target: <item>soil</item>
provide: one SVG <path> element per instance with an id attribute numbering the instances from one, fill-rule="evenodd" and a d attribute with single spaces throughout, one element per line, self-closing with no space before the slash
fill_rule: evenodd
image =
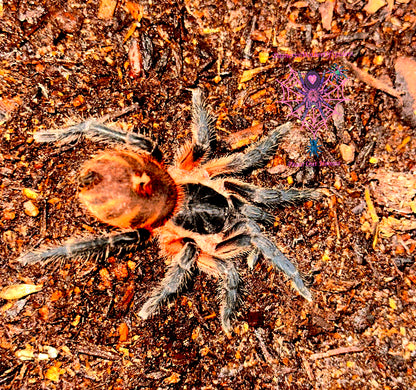
<path id="1" fill-rule="evenodd" d="M 400 99 L 385 92 L 380 83 L 395 87 L 395 61 L 402 57 L 416 57 L 416 2 L 407 0 L 395 2 L 355 1 L 242 2 L 194 1 L 87 2 L 0 0 L 0 118 L 1 122 L 0 155 L 0 289 L 21 284 L 36 285 L 40 291 L 11 300 L 0 299 L 0 389 L 416 389 L 416 338 L 415 319 L 416 280 L 415 251 L 416 246 L 415 205 L 416 137 L 407 114 L 402 114 Z M 283 94 L 279 83 L 289 72 L 289 66 L 299 72 L 327 69 L 335 63 L 349 68 L 342 113 L 319 132 L 322 160 L 335 162 L 321 167 L 309 167 L 306 146 L 309 136 L 298 123 L 269 166 L 241 179 L 264 187 L 321 187 L 323 199 L 273 211 L 277 223 L 266 232 L 305 275 L 315 299 L 310 303 L 299 296 L 282 274 L 263 260 L 251 272 L 243 258 L 236 261 L 245 287 L 244 301 L 235 318 L 233 335 L 227 338 L 220 326 L 216 279 L 203 273 L 197 274 L 185 291 L 146 322 L 137 315 L 149 291 L 162 279 L 167 267 L 155 240 L 142 249 L 102 260 L 86 259 L 59 260 L 23 267 L 15 260 L 30 249 L 56 245 L 77 237 L 97 236 L 117 230 L 100 223 L 84 211 L 77 200 L 77 174 L 82 163 L 107 146 L 86 139 L 66 146 L 36 143 L 32 134 L 108 115 L 109 122 L 130 131 L 146 131 L 158 141 L 167 165 L 191 132 L 191 87 L 202 87 L 216 121 L 218 156 L 245 149 L 240 142 L 253 138 L 288 120 L 288 107 L 280 103 Z M 349 53 L 346 60 L 373 76 L 379 85 L 360 79 L 340 57 L 306 56 L 310 53 Z M 273 57 L 273 53 L 303 53 L 296 57 Z"/>

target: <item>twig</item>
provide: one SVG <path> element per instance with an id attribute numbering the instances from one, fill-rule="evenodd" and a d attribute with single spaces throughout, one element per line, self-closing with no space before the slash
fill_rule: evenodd
<path id="1" fill-rule="evenodd" d="M 77 346 L 76 349 L 79 353 L 85 354 L 91 356 L 93 356 L 108 360 L 116 360 L 120 357 L 118 355 L 110 352 L 99 349 L 92 345 L 88 345 L 90 346 Z"/>
<path id="2" fill-rule="evenodd" d="M 104 115 L 96 120 L 97 122 L 104 123 L 110 120 L 112 120 L 136 109 L 137 107 L 138 109 L 138 105 L 139 104 L 135 103 L 131 105 L 119 110 Z"/>
<path id="3" fill-rule="evenodd" d="M 335 227 L 336 231 L 337 239 L 340 240 L 341 238 L 340 230 L 339 225 L 336 207 L 337 207 L 336 204 L 337 203 L 336 199 L 336 195 L 332 195 L 330 200 L 329 204 L 334 216 Z"/>
<path id="4" fill-rule="evenodd" d="M 307 374 L 311 382 L 315 380 L 314 375 L 313 373 L 310 365 L 306 358 L 302 356 L 302 361 L 305 368 Z"/>
<path id="5" fill-rule="evenodd" d="M 251 35 L 252 35 L 255 29 L 256 19 L 257 21 L 257 16 L 255 15 L 252 20 L 252 24 L 248 39 L 247 39 L 245 48 L 243 53 L 244 57 L 244 59 L 248 60 L 250 59 L 252 43 Z"/>
<path id="6" fill-rule="evenodd" d="M 257 329 L 254 332 L 259 342 L 260 347 L 264 357 L 266 361 L 267 362 L 272 365 L 273 365 L 275 359 L 272 356 L 269 351 L 268 351 L 262 336 L 264 335 L 264 330 L 261 328 Z"/>
<path id="7" fill-rule="evenodd" d="M 401 96 L 403 93 L 396 90 L 385 83 L 375 78 L 368 73 L 363 71 L 353 64 L 348 61 L 344 58 L 342 58 L 342 62 L 349 70 L 353 72 L 358 79 L 370 86 L 379 90 L 381 90 L 392 96 L 398 98 L 401 104 L 402 104 Z"/>
<path id="8" fill-rule="evenodd" d="M 362 347 L 353 346 L 349 347 L 343 347 L 335 349 L 330 350 L 326 352 L 317 353 L 313 354 L 309 357 L 311 360 L 315 360 L 325 358 L 342 354 L 351 353 L 361 352 L 366 348 Z"/>

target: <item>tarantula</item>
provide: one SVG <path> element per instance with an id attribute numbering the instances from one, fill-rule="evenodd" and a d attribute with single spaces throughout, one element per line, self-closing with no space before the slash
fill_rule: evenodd
<path id="1" fill-rule="evenodd" d="M 310 109 L 314 106 L 318 109 L 323 118 L 326 119 L 326 115 L 324 113 L 322 109 L 322 105 L 326 106 L 332 110 L 333 109 L 325 100 L 323 96 L 326 92 L 324 82 L 325 84 L 325 71 L 322 77 L 314 70 L 308 71 L 303 79 L 299 71 L 298 73 L 299 79 L 301 83 L 302 87 L 301 89 L 296 88 L 297 92 L 301 93 L 304 97 L 302 101 L 294 110 L 294 113 L 304 105 L 304 109 L 301 120 L 303 121 L 306 117 Z"/>
<path id="2" fill-rule="evenodd" d="M 231 330 L 231 318 L 239 302 L 241 282 L 233 259 L 245 257 L 251 269 L 261 256 L 268 260 L 290 278 L 301 295 L 311 302 L 312 296 L 296 268 L 263 232 L 260 226 L 273 224 L 274 218 L 267 209 L 277 206 L 299 203 L 320 197 L 318 191 L 292 189 L 286 190 L 261 188 L 229 177 L 248 173 L 265 166 L 275 153 L 279 142 L 291 127 L 290 122 L 278 127 L 265 138 L 245 152 L 233 153 L 225 157 L 210 159 L 215 132 L 214 122 L 208 111 L 200 89 L 194 89 L 193 97 L 192 139 L 180 149 L 171 165 L 165 167 L 158 147 L 149 137 L 112 128 L 96 121 L 88 121 L 65 129 L 34 133 L 38 142 L 69 142 L 82 136 L 94 140 L 120 144 L 130 150 L 114 149 L 106 150 L 85 163 L 79 175 L 79 200 L 99 220 L 124 230 L 113 235 L 78 241 L 53 248 L 29 252 L 18 259 L 24 265 L 53 258 L 106 257 L 123 249 L 132 250 L 153 236 L 157 237 L 163 254 L 170 260 L 164 280 L 153 291 L 138 314 L 145 320 L 170 298 L 180 292 L 196 268 L 219 277 L 223 293 L 221 309 L 222 327 L 228 335 Z"/>

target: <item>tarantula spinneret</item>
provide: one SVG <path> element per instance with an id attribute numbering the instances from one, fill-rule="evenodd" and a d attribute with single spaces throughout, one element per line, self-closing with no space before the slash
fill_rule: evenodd
<path id="1" fill-rule="evenodd" d="M 233 153 L 225 157 L 211 158 L 213 141 L 216 136 L 213 119 L 208 112 L 200 90 L 194 89 L 193 96 L 192 140 L 180 149 L 171 165 L 166 166 L 161 160 L 161 153 L 152 140 L 144 135 L 132 133 L 109 127 L 97 121 L 88 121 L 65 129 L 34 133 L 37 142 L 68 142 L 83 136 L 94 140 L 111 142 L 113 149 L 105 151 L 85 163 L 79 177 L 79 199 L 97 219 L 123 230 L 112 235 L 77 241 L 53 248 L 36 250 L 23 255 L 18 259 L 22 265 L 56 258 L 100 257 L 105 258 L 122 250 L 135 250 L 152 236 L 157 237 L 163 254 L 170 259 L 166 275 L 158 287 L 153 290 L 138 314 L 144 319 L 155 313 L 162 304 L 180 292 L 196 268 L 219 277 L 222 293 L 221 316 L 222 327 L 227 334 L 231 332 L 231 318 L 238 304 L 241 282 L 234 261 L 244 256 L 252 269 L 259 258 L 265 258 L 292 280 L 295 287 L 303 297 L 310 301 L 312 297 L 297 269 L 264 233 L 261 227 L 272 224 L 275 218 L 267 211 L 274 207 L 299 203 L 319 197 L 319 192 L 313 190 L 283 189 L 267 189 L 245 183 L 235 177 L 265 166 L 275 153 L 279 142 L 291 127 L 289 122 L 270 132 L 268 136 L 244 152 Z M 115 143 L 127 150 L 113 148 Z"/>

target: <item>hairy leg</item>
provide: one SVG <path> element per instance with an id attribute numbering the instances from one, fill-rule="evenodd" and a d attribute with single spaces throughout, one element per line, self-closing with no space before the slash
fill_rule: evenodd
<path id="1" fill-rule="evenodd" d="M 267 189 L 244 183 L 235 181 L 224 181 L 224 185 L 225 189 L 239 195 L 243 198 L 251 202 L 264 207 L 268 207 L 283 206 L 301 204 L 309 200 L 316 200 L 320 198 L 322 194 L 314 189 L 290 189 L 286 190 L 282 189 Z"/>
<path id="2" fill-rule="evenodd" d="M 149 138 L 141 134 L 137 134 L 124 131 L 120 129 L 116 129 L 105 125 L 98 121 L 88 120 L 76 125 L 65 128 L 38 132 L 34 134 L 34 139 L 38 142 L 44 142 L 48 143 L 52 142 L 69 143 L 83 137 L 96 141 L 104 141 L 112 143 L 118 143 L 135 150 L 145 151 L 151 154 L 158 160 L 160 156 L 160 152 L 156 144 Z"/>
<path id="3" fill-rule="evenodd" d="M 198 255 L 198 249 L 194 243 L 188 242 L 183 247 L 181 251 L 174 257 L 166 275 L 158 287 L 152 291 L 151 296 L 145 303 L 139 313 L 139 316 L 146 319 L 152 314 L 164 303 L 170 298 L 179 292 L 191 275 L 191 270 Z"/>
<path id="4" fill-rule="evenodd" d="M 235 310 L 239 303 L 240 277 L 234 265 L 231 261 L 225 261 L 219 258 L 204 254 L 203 254 L 198 258 L 197 263 L 199 268 L 208 274 L 212 274 L 220 278 L 220 285 L 222 289 L 221 306 L 220 312 L 222 328 L 228 335 L 231 334 L 231 320 L 234 314 Z"/>
<path id="5" fill-rule="evenodd" d="M 245 152 L 232 154 L 230 156 L 214 160 L 203 165 L 203 167 L 212 178 L 219 175 L 225 175 L 249 173 L 256 169 L 263 168 L 274 155 L 277 149 L 279 143 L 283 137 L 290 129 L 292 123 L 288 122 L 285 124 L 280 126 L 269 134 L 266 138 L 257 143 Z"/>
<path id="6" fill-rule="evenodd" d="M 309 290 L 304 284 L 303 280 L 295 265 L 287 259 L 284 255 L 276 246 L 273 242 L 262 234 L 259 226 L 252 221 L 247 221 L 245 228 L 243 224 L 237 227 L 234 235 L 216 245 L 216 255 L 223 257 L 234 257 L 239 255 L 244 252 L 249 253 L 247 260 L 251 268 L 258 259 L 260 253 L 265 258 L 270 261 L 273 265 L 279 269 L 293 281 L 295 287 L 303 297 L 309 301 L 313 300 Z"/>
<path id="7" fill-rule="evenodd" d="M 67 259 L 80 257 L 87 258 L 93 257 L 100 258 L 106 258 L 112 253 L 116 253 L 122 250 L 127 250 L 140 244 L 148 240 L 150 233 L 144 229 L 138 229 L 138 230 L 116 234 L 114 235 L 82 240 L 71 243 L 67 243 L 61 246 L 48 249 L 31 251 L 19 257 L 17 261 L 23 265 L 32 264 L 37 262 L 57 259 L 62 258 Z"/>
<path id="8" fill-rule="evenodd" d="M 205 100 L 203 99 L 202 92 L 199 88 L 192 90 L 192 143 L 184 147 L 176 158 L 177 164 L 180 169 L 191 170 L 203 160 L 204 160 L 211 150 L 211 145 L 216 136 L 215 132 L 214 119 L 209 112 Z"/>

